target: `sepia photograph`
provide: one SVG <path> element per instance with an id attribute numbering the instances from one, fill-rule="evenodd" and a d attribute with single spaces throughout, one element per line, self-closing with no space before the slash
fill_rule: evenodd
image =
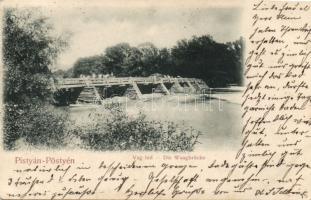
<path id="1" fill-rule="evenodd" d="M 234 0 L 130 0 L 66 0 L 4 0 L 0 2 L 2 20 L 0 26 L 2 40 L 1 59 L 2 63 L 0 72 L 2 101 L 0 135 L 2 146 L 0 152 L 0 199 L 39 199 L 43 200 L 70 199 L 148 200 L 191 199 L 195 200 L 216 199 L 244 200 L 248 199 L 269 200 L 310 199 L 311 161 L 308 153 L 311 146 L 311 96 L 310 85 L 311 53 L 311 3 L 306 1 Z"/>
<path id="2" fill-rule="evenodd" d="M 237 150 L 241 144 L 242 121 L 241 95 L 244 89 L 243 72 L 243 57 L 244 43 L 241 31 L 243 9 L 239 7 L 157 6 L 121 6 L 77 7 L 8 7 L 4 9 L 2 31 L 4 72 L 3 101 L 4 112 L 3 125 L 3 146 L 6 151 L 25 150 L 51 150 L 120 151 L 150 151 L 183 152 L 218 150 Z"/>

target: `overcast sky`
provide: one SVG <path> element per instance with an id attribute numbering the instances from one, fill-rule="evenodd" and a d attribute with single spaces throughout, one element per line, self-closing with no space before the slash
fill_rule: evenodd
<path id="1" fill-rule="evenodd" d="M 146 42 L 152 42 L 158 47 L 172 47 L 178 40 L 186 38 L 188 39 L 195 35 L 199 36 L 206 34 L 212 35 L 215 40 L 221 42 L 233 41 L 237 39 L 241 36 L 240 24 L 242 19 L 242 10 L 236 7 L 232 8 L 187 8 L 177 6 L 173 8 L 162 7 L 132 8 L 125 7 L 121 8 L 114 7 L 106 8 L 95 8 L 97 7 L 61 9 L 57 8 L 43 11 L 51 20 L 58 32 L 71 32 L 69 47 L 59 58 L 57 65 L 58 68 L 67 69 L 72 66 L 77 59 L 81 57 L 85 57 L 104 53 L 105 48 L 121 42 L 126 42 L 134 46 Z"/>

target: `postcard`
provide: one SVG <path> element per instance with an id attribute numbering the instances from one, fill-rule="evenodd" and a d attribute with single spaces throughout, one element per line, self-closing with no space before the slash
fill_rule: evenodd
<path id="1" fill-rule="evenodd" d="M 61 199 L 109 200 L 114 199 L 168 200 L 175 199 L 285 200 L 310 199 L 311 178 L 310 167 L 311 94 L 310 85 L 311 69 L 311 1 L 229 0 L 214 1 L 208 0 L 169 0 L 165 1 L 137 0 L 72 1 L 1 0 L 1 95 L 0 199 L 56 200 Z"/>

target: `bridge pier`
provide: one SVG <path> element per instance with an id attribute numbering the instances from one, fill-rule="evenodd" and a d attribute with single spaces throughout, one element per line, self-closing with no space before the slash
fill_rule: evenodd
<path id="1" fill-rule="evenodd" d="M 184 89 L 181 85 L 177 79 L 175 79 L 174 82 L 173 86 L 171 88 L 171 92 L 174 93 L 184 93 Z"/>
<path id="2" fill-rule="evenodd" d="M 160 86 L 162 90 L 162 92 L 163 90 L 166 95 L 170 95 L 170 93 L 166 86 L 165 86 L 163 82 L 162 83 L 161 81 Z"/>
<path id="3" fill-rule="evenodd" d="M 98 91 L 96 87 L 94 86 L 91 87 L 93 88 L 95 95 L 97 103 L 98 102 L 101 104 L 103 104 L 101 96 L 100 96 Z"/>
<path id="4" fill-rule="evenodd" d="M 205 91 L 209 89 L 209 88 L 205 82 L 204 81 L 201 85 L 201 83 L 197 81 L 195 82 L 199 89 L 201 93 L 205 93 Z"/>
<path id="5" fill-rule="evenodd" d="M 135 91 L 138 99 L 142 99 L 142 94 L 136 82 L 133 82 L 132 84 L 133 88 Z"/>
<path id="6" fill-rule="evenodd" d="M 195 93 L 196 91 L 196 90 L 190 82 L 188 79 L 186 82 L 189 87 L 191 91 L 191 92 Z"/>
<path id="7" fill-rule="evenodd" d="M 88 103 L 93 102 L 91 103 L 103 104 L 102 99 L 96 87 L 94 86 L 86 86 L 88 87 L 84 87 L 77 98 L 76 103 L 82 102 L 86 102 Z"/>
<path id="8" fill-rule="evenodd" d="M 192 81 L 192 86 L 194 87 L 196 92 L 199 93 L 200 93 L 201 89 L 201 88 L 197 83 L 195 80 L 193 83 Z"/>

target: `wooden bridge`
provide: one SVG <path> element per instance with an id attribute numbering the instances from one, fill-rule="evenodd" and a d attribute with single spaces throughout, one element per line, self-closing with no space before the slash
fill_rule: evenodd
<path id="1" fill-rule="evenodd" d="M 169 95 L 173 93 L 201 93 L 209 89 L 205 82 L 200 79 L 192 78 L 179 78 L 151 76 L 149 77 L 101 77 L 93 78 L 89 77 L 79 78 L 69 78 L 52 80 L 52 89 L 54 93 L 54 104 L 64 105 L 80 103 L 93 103 L 100 104 L 104 99 L 116 96 L 127 96 L 130 98 L 134 98 L 139 99 L 143 98 L 144 94 L 159 93 L 166 95 Z"/>

